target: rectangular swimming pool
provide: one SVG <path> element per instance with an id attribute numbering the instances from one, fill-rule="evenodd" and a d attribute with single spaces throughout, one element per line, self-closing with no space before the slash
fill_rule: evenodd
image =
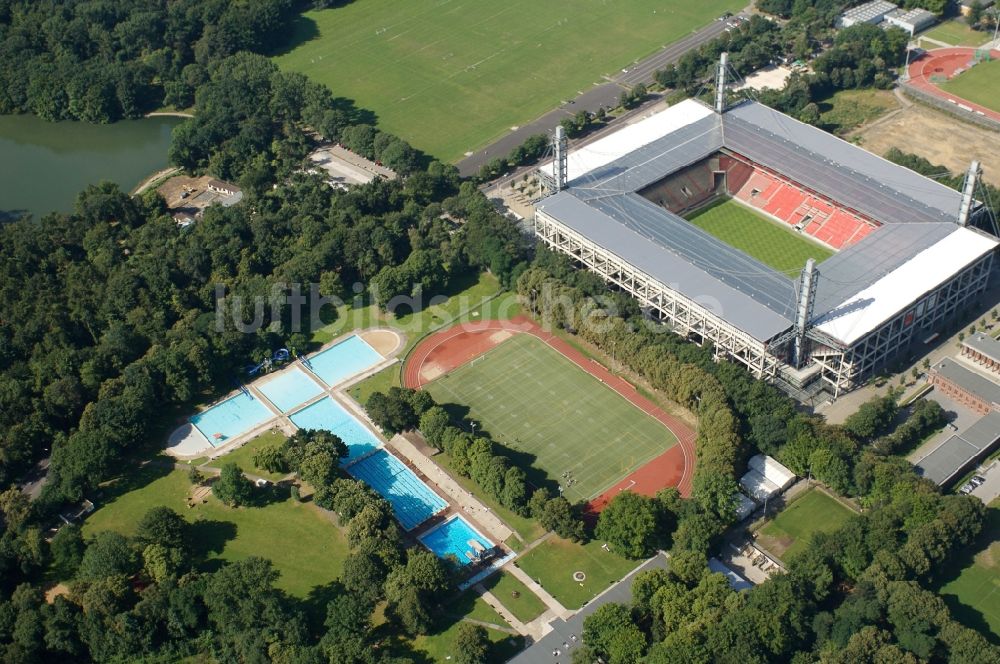
<path id="1" fill-rule="evenodd" d="M 493 547 L 493 543 L 483 536 L 461 516 L 456 515 L 436 526 L 420 537 L 419 541 L 439 557 L 446 558 L 450 555 L 454 555 L 460 565 L 466 565 L 473 561 L 482 550 L 487 550 Z M 475 542 L 482 548 L 478 551 L 469 542 Z"/>
<path id="2" fill-rule="evenodd" d="M 327 397 L 291 415 L 290 419 L 298 427 L 304 429 L 320 429 L 332 432 L 341 438 L 348 445 L 349 455 L 342 463 L 348 463 L 380 447 L 382 443 L 372 432 L 331 398 Z"/>
<path id="3" fill-rule="evenodd" d="M 357 335 L 352 335 L 346 339 L 308 359 L 310 368 L 317 375 L 329 386 L 334 386 L 355 375 L 359 374 L 385 359 L 367 343 Z"/>
<path id="4" fill-rule="evenodd" d="M 258 383 L 257 387 L 281 412 L 286 412 L 323 392 L 323 388 L 303 371 L 295 365 L 277 376 Z"/>
<path id="5" fill-rule="evenodd" d="M 397 518 L 405 530 L 411 530 L 445 508 L 448 504 L 422 481 L 396 457 L 383 449 L 353 464 L 346 469 L 349 474 L 366 483 L 390 502 Z"/>
<path id="6" fill-rule="evenodd" d="M 213 447 L 224 444 L 229 440 L 247 432 L 274 417 L 272 411 L 263 403 L 248 393 L 240 393 L 190 418 L 191 423 L 209 440 Z"/>

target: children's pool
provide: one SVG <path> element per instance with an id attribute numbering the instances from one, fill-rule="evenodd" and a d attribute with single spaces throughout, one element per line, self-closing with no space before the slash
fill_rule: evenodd
<path id="1" fill-rule="evenodd" d="M 347 467 L 347 472 L 356 478 L 366 483 L 390 502 L 397 518 L 405 530 L 411 530 L 445 508 L 447 503 L 415 475 L 415 474 L 393 455 L 383 449 Z"/>
<path id="2" fill-rule="evenodd" d="M 357 335 L 352 335 L 343 341 L 309 358 L 307 366 L 328 385 L 333 386 L 342 382 L 346 379 L 360 373 L 385 359 L 367 343 Z"/>
<path id="3" fill-rule="evenodd" d="M 373 433 L 335 401 L 327 397 L 291 415 L 290 419 L 300 429 L 320 429 L 332 432 L 341 438 L 349 448 L 349 456 L 341 463 L 348 463 L 380 447 L 381 443 Z"/>
<path id="4" fill-rule="evenodd" d="M 450 555 L 455 555 L 460 565 L 466 565 L 473 561 L 480 551 L 490 549 L 494 544 L 484 537 L 462 517 L 456 515 L 425 533 L 418 539 L 439 558 L 446 558 Z M 481 548 L 479 552 L 469 543 L 475 541 Z"/>
<path id="5" fill-rule="evenodd" d="M 247 392 L 242 392 L 190 418 L 191 423 L 209 440 L 213 447 L 221 445 L 233 438 L 249 431 L 275 416 L 267 406 Z"/>
<path id="6" fill-rule="evenodd" d="M 277 376 L 265 380 L 256 384 L 259 390 L 282 412 L 286 412 L 323 392 L 323 388 L 303 371 L 297 367 L 293 366 Z"/>

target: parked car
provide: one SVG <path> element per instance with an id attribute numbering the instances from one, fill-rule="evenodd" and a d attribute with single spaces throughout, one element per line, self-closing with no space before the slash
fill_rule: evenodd
<path id="1" fill-rule="evenodd" d="M 986 480 L 985 478 L 979 475 L 975 475 L 970 479 L 970 483 L 975 487 L 981 486 Z"/>
<path id="2" fill-rule="evenodd" d="M 971 492 L 975 487 L 969 483 L 965 483 L 959 490 L 959 493 L 963 495 L 967 495 L 971 493 Z"/>

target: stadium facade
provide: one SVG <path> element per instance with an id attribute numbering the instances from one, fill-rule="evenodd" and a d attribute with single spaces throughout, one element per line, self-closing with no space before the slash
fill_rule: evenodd
<path id="1" fill-rule="evenodd" d="M 835 396 L 855 387 L 906 349 L 945 327 L 985 290 L 998 240 L 977 227 L 986 215 L 969 186 L 963 194 L 751 100 L 726 108 L 720 95 L 715 109 L 694 99 L 678 103 L 572 152 L 557 140 L 555 158 L 540 170 L 552 193 L 536 203 L 533 231 L 546 246 L 565 254 L 639 300 L 645 308 L 679 334 L 713 345 L 717 358 L 728 357 L 745 365 L 755 376 L 775 382 L 802 400 L 826 387 Z M 799 275 L 782 273 L 696 227 L 682 216 L 720 197 L 730 197 L 811 241 L 837 252 L 817 265 L 811 260 Z"/>

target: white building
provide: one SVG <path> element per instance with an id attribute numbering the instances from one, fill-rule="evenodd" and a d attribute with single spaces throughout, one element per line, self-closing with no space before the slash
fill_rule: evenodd
<path id="1" fill-rule="evenodd" d="M 845 28 L 860 24 L 866 23 L 876 25 L 882 22 L 886 14 L 896 9 L 896 5 L 886 0 L 873 0 L 873 1 L 851 8 L 841 14 L 837 21 L 837 28 Z"/>

